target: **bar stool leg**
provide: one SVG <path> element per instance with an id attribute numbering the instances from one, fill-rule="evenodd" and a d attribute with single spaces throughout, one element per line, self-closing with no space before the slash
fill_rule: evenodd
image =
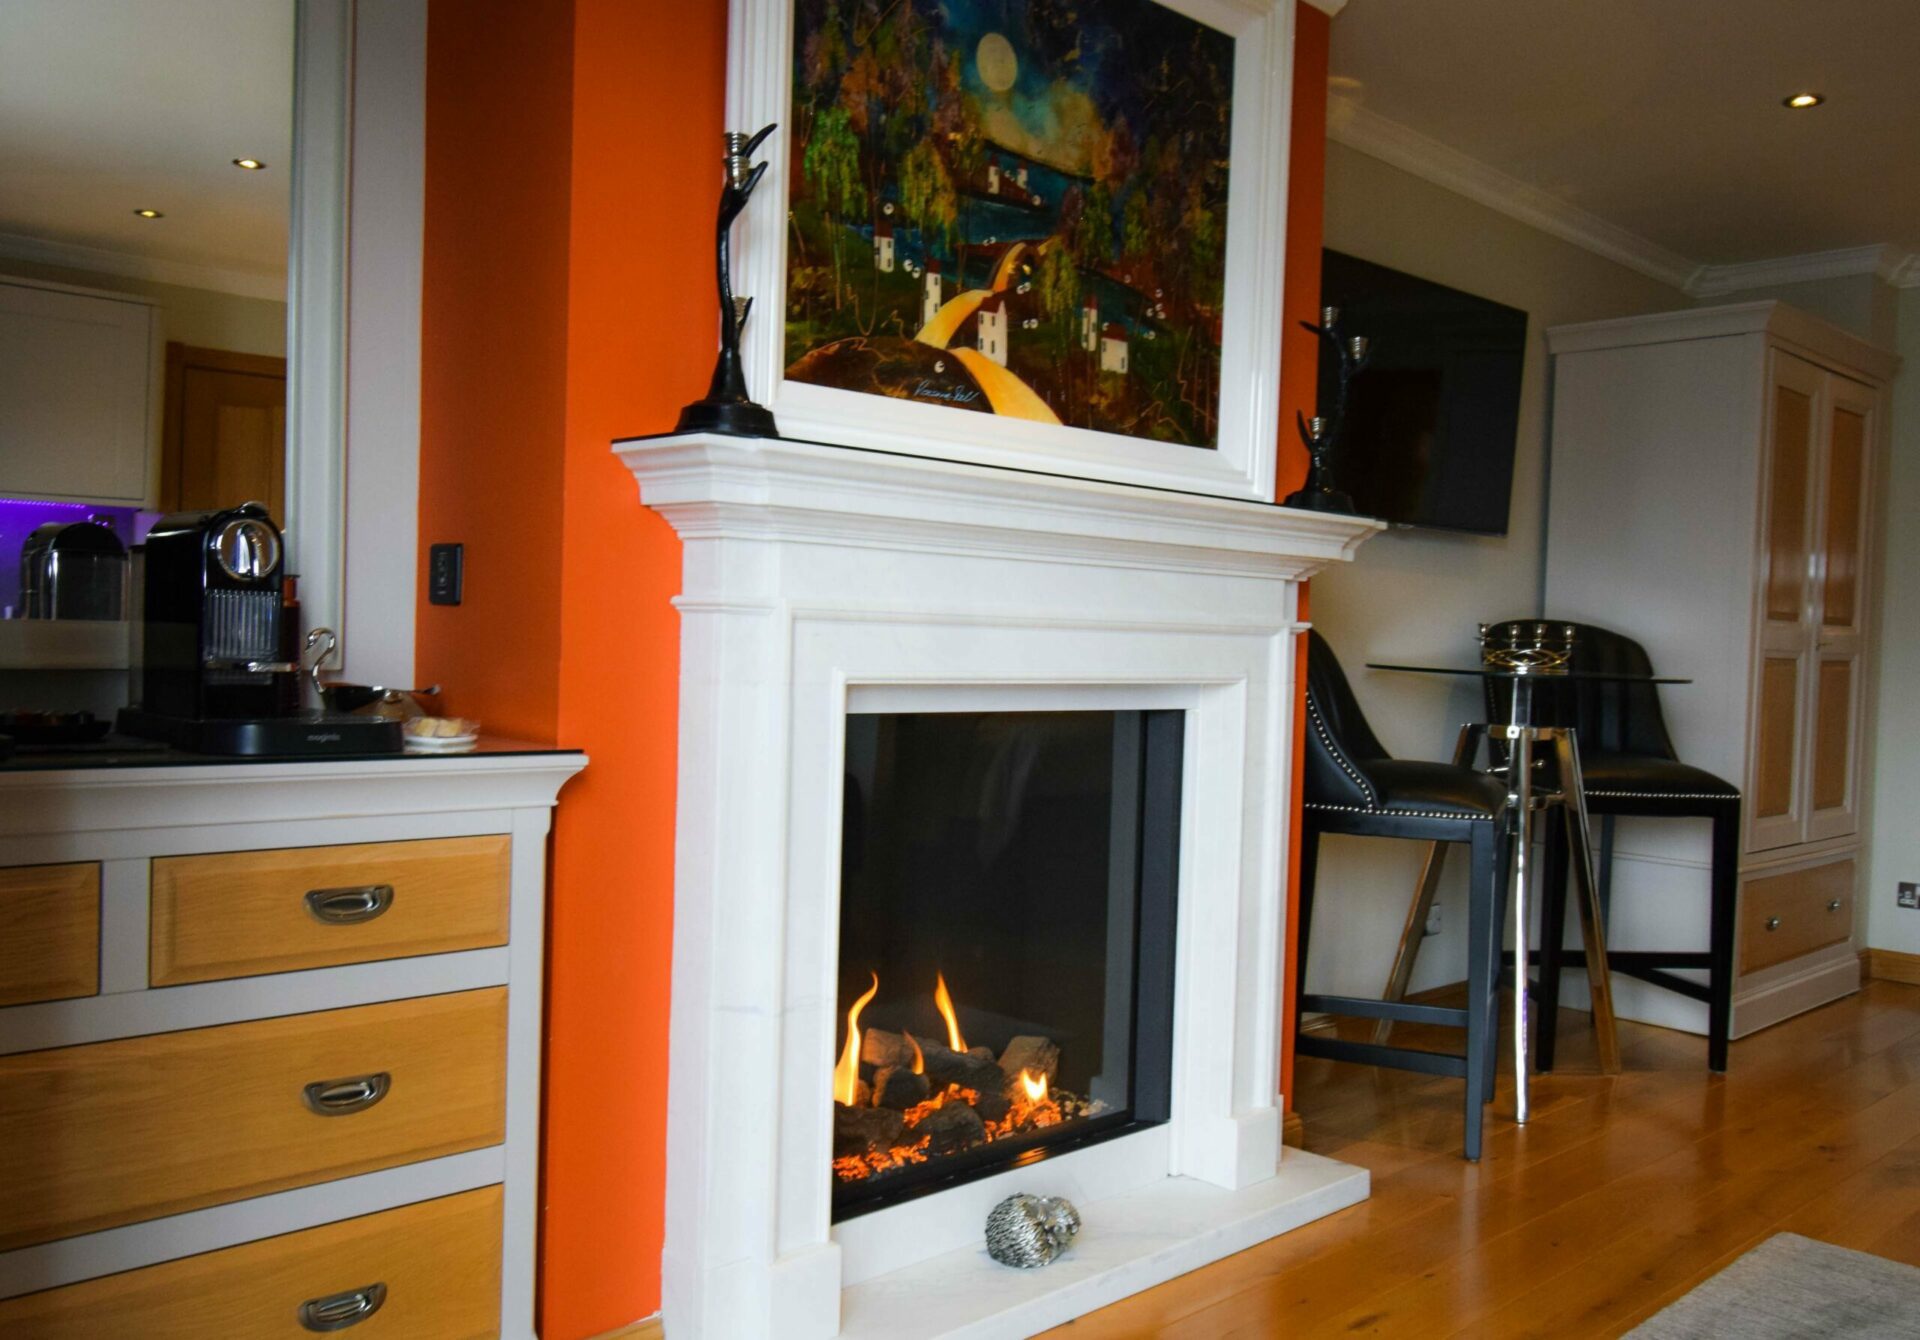
<path id="1" fill-rule="evenodd" d="M 1429 843 L 1382 1000 L 1398 1002 L 1404 999 L 1436 893 L 1449 843 L 1435 841 Z M 1468 723 L 1461 727 L 1452 761 L 1454 766 L 1467 766 L 1477 751 L 1479 740 L 1486 731 L 1484 724 Z M 1381 1019 L 1376 1023 L 1373 1038 L 1375 1045 L 1385 1045 L 1389 1042 L 1394 1020 Z"/>
<path id="2" fill-rule="evenodd" d="M 1722 1074 L 1727 1070 L 1730 1027 L 1738 869 L 1740 807 L 1736 801 L 1713 819 L 1710 920 L 1709 1070 Z"/>
<path id="3" fill-rule="evenodd" d="M 1621 1069 L 1604 927 L 1594 870 L 1577 744 L 1573 730 L 1564 727 L 1554 732 L 1574 875 L 1590 991 L 1590 1006 L 1596 1034 L 1596 1049 L 1601 1070 L 1606 1074 L 1617 1074 Z"/>
<path id="4" fill-rule="evenodd" d="M 1484 1110 L 1491 1093 L 1497 1043 L 1496 1018 L 1490 1002 L 1497 1001 L 1494 943 L 1487 930 L 1497 924 L 1499 861 L 1502 854 L 1497 821 L 1474 824 L 1471 842 L 1471 876 L 1468 894 L 1468 942 L 1469 952 L 1467 1048 L 1464 1154 L 1470 1162 L 1481 1157 Z"/>
<path id="5" fill-rule="evenodd" d="M 1561 947 L 1565 938 L 1571 811 L 1561 805 L 1563 823 L 1548 823 L 1546 831 L 1547 851 L 1542 884 L 1539 984 L 1537 994 L 1540 1011 L 1535 1040 L 1535 1065 L 1542 1074 L 1553 1070 L 1557 1040 L 1558 1009 L 1563 962 Z"/>

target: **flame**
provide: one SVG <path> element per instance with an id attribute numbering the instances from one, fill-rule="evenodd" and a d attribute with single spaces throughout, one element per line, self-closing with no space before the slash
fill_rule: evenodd
<path id="1" fill-rule="evenodd" d="M 1019 1077 L 1029 1103 L 1037 1103 L 1045 1101 L 1048 1095 L 1048 1082 L 1044 1072 L 1036 1079 L 1029 1070 L 1023 1068 Z"/>
<path id="2" fill-rule="evenodd" d="M 860 1032 L 858 1021 L 861 1012 L 877 993 L 878 980 L 875 972 L 871 988 L 856 1000 L 849 1010 L 847 1039 L 840 1059 L 834 1071 L 833 1094 L 835 1101 L 847 1106 L 854 1106 L 859 1076 Z"/>
<path id="3" fill-rule="evenodd" d="M 908 1043 L 912 1051 L 913 1059 L 911 1069 L 914 1074 L 925 1074 L 923 1051 L 918 1043 L 909 1032 L 903 1030 L 902 1035 Z"/>
<path id="4" fill-rule="evenodd" d="M 949 1046 L 954 1052 L 964 1053 L 969 1049 L 960 1031 L 951 997 L 948 991 L 943 974 L 936 972 L 937 982 L 934 997 L 936 1005 L 946 1022 L 948 1031 Z"/>

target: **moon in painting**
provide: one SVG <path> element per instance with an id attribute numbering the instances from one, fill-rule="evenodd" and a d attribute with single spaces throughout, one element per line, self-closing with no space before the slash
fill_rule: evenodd
<path id="1" fill-rule="evenodd" d="M 1005 36 L 997 32 L 989 32 L 980 39 L 976 52 L 976 66 L 982 82 L 993 91 L 1003 93 L 1013 87 L 1018 71 L 1018 61 L 1012 45 Z"/>

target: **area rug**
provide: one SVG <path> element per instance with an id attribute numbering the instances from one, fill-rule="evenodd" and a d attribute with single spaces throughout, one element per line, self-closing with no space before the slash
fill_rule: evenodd
<path id="1" fill-rule="evenodd" d="M 1813 1340 L 1824 1337 L 1847 1337 L 1851 1340 L 1909 1340 L 1920 1335 L 1920 1269 L 1789 1233 L 1781 1232 L 1748 1253 L 1627 1334 L 1635 1340 Z"/>

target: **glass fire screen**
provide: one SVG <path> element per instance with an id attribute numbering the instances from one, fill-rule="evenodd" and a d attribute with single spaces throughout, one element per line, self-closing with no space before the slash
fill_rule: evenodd
<path id="1" fill-rule="evenodd" d="M 1169 1086 L 1175 892 L 1183 713 L 1169 711 L 850 714 L 847 726 L 832 1169 L 836 1218 L 1166 1118 Z"/>

